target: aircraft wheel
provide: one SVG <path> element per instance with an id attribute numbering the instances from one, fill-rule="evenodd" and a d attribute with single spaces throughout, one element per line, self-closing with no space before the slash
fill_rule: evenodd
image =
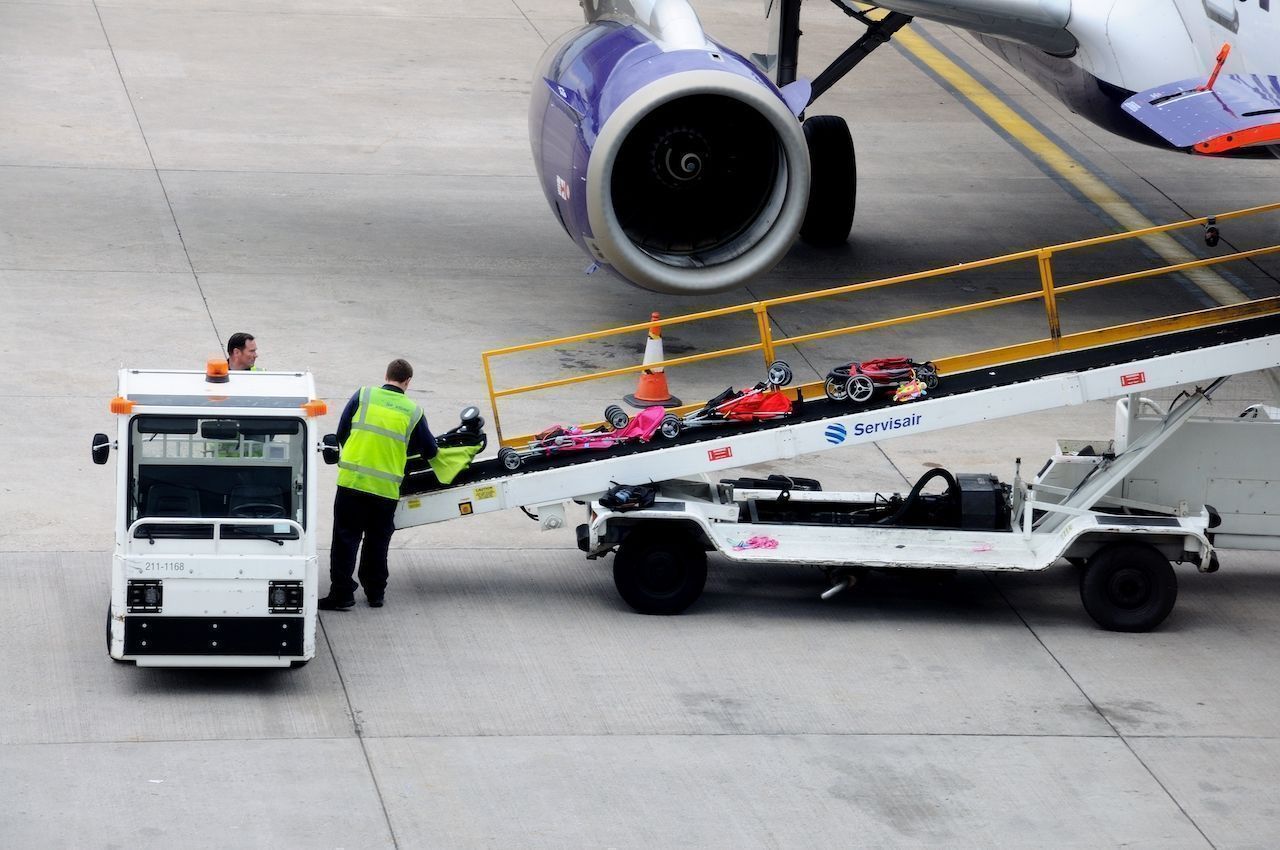
<path id="1" fill-rule="evenodd" d="M 510 471 L 518 470 L 522 463 L 522 459 L 518 453 L 513 449 L 509 447 L 502 447 L 498 453 L 498 459 L 504 468 Z"/>
<path id="2" fill-rule="evenodd" d="M 661 421 L 659 428 L 659 432 L 664 439 L 673 439 L 679 435 L 682 424 L 680 418 L 672 414 L 667 414 Z"/>
<path id="3" fill-rule="evenodd" d="M 864 403 L 872 398 L 875 390 L 874 383 L 866 375 L 855 374 L 850 377 L 845 387 L 847 398 L 855 403 Z"/>
<path id="4" fill-rule="evenodd" d="M 608 405 L 604 411 L 604 417 L 606 422 L 614 429 L 620 429 L 626 427 L 630 420 L 630 417 L 623 408 L 617 405 Z"/>
<path id="5" fill-rule="evenodd" d="M 790 366 L 785 361 L 777 360 L 769 365 L 767 377 L 769 383 L 776 386 L 785 386 L 791 383 L 793 376 L 793 372 Z"/>
<path id="6" fill-rule="evenodd" d="M 623 539 L 615 558 L 613 571 L 615 586 L 625 602 L 637 612 L 645 614 L 676 614 L 682 612 L 697 600 L 706 585 L 707 569 L 705 552 L 692 538 L 678 532 L 652 533 L 645 529 L 637 529 Z"/>
<path id="7" fill-rule="evenodd" d="M 805 218 L 800 231 L 801 239 L 807 244 L 817 247 L 833 247 L 847 242 L 854 216 L 856 193 L 856 162 L 854 145 L 845 119 L 838 116 L 823 115 L 809 118 L 802 123 L 810 155 L 811 173 L 810 192 Z"/>
<path id="8" fill-rule="evenodd" d="M 1116 544 L 1102 549 L 1089 559 L 1080 579 L 1080 593 L 1086 611 L 1102 627 L 1109 630 L 1127 632 L 1146 632 L 1160 625 L 1172 610 L 1177 596 L 1177 578 L 1171 563 L 1154 548 L 1145 544 Z"/>

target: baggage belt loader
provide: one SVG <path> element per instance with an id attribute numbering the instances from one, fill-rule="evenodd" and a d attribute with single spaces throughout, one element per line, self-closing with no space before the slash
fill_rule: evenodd
<path id="1" fill-rule="evenodd" d="M 799 415 L 737 432 L 681 433 L 675 440 L 606 453 L 595 459 L 508 471 L 495 461 L 481 461 L 450 486 L 409 475 L 395 522 L 401 528 L 518 507 L 531 509 L 544 530 L 572 527 L 573 503 L 586 506 L 588 522 L 577 526 L 578 545 L 593 559 L 614 552 L 614 581 L 625 600 L 642 613 L 675 613 L 695 602 L 705 586 L 707 551 L 720 552 L 730 561 L 812 564 L 826 571 L 833 583 L 828 595 L 846 588 L 867 568 L 912 569 L 1044 570 L 1064 557 L 1083 566 L 1081 591 L 1087 612 L 1106 628 L 1134 631 L 1156 628 L 1173 607 L 1178 589 L 1172 563 L 1191 563 L 1204 572 L 1216 571 L 1215 528 L 1223 516 L 1207 493 L 1193 494 L 1196 474 L 1182 474 L 1156 498 L 1138 493 L 1150 467 L 1187 462 L 1163 450 L 1189 421 L 1231 375 L 1280 368 L 1280 314 L 1020 361 L 946 376 L 928 397 L 898 405 L 886 400 L 852 409 L 829 399 L 806 403 Z M 1197 388 L 1171 408 L 1118 434 L 1109 449 L 1091 460 L 1059 452 L 1028 482 L 1001 483 L 992 476 L 931 473 L 906 495 L 823 491 L 816 483 L 771 475 L 771 480 L 720 479 L 722 469 L 768 463 L 852 445 L 1189 384 Z M 1199 459 L 1200 481 L 1231 465 L 1257 470 L 1246 458 L 1229 463 L 1205 453 Z M 1274 519 L 1253 517 L 1265 533 L 1280 549 L 1280 529 Z M 1280 493 L 1280 468 L 1269 486 Z M 627 493 L 609 492 L 612 485 L 630 485 Z"/>
<path id="2" fill-rule="evenodd" d="M 1137 396 L 1118 402 L 1118 440 L 1108 442 L 1104 451 L 1061 448 L 1027 484 L 1018 473 L 1009 485 L 991 475 L 929 470 L 906 495 L 824 491 L 817 481 L 774 475 L 766 479 L 679 479 L 605 495 L 589 502 L 589 522 L 578 527 L 579 545 L 592 559 L 614 552 L 613 573 L 618 592 L 629 605 L 641 613 L 676 614 L 698 600 L 706 581 L 706 552 L 717 552 L 735 564 L 798 563 L 820 567 L 832 582 L 825 599 L 851 586 L 866 569 L 1040 571 L 1065 558 L 1080 566 L 1080 593 L 1086 611 L 1101 627 L 1119 631 L 1147 631 L 1160 625 L 1174 608 L 1178 588 L 1173 563 L 1189 563 L 1206 573 L 1219 569 L 1214 538 L 1226 515 L 1224 543 L 1241 548 L 1280 549 L 1280 524 L 1259 505 L 1257 491 L 1280 492 L 1280 469 L 1266 481 L 1256 461 L 1255 448 L 1278 433 L 1280 410 L 1254 405 L 1246 413 L 1263 414 L 1255 421 L 1193 417 L 1227 379 L 1222 377 L 1157 415 L 1128 418 Z M 1252 469 L 1252 489 L 1237 488 L 1238 499 L 1226 497 L 1230 475 L 1246 475 Z M 1206 493 L 1227 498 L 1225 512 L 1204 501 Z M 1130 492 L 1161 496 L 1164 503 L 1125 497 Z"/>
<path id="3" fill-rule="evenodd" d="M 1144 506 L 1136 511 L 1105 496 L 1179 429 L 1226 379 L 1219 379 L 1174 407 L 1158 426 L 1133 442 L 1128 451 L 1103 459 L 1070 491 L 1046 500 L 1018 476 L 1008 485 L 989 475 L 954 475 L 943 469 L 928 470 L 906 494 L 828 492 L 814 480 L 775 475 L 765 479 L 663 481 L 645 498 L 618 507 L 606 496 L 590 503 L 590 522 L 579 527 L 579 545 L 592 559 L 614 551 L 613 578 L 621 597 L 640 613 L 678 613 L 696 601 L 706 581 L 708 549 L 738 563 L 805 563 L 825 570 L 832 584 L 823 599 L 849 588 L 866 569 L 1041 571 L 1065 557 L 1081 562 L 1080 591 L 1085 610 L 1100 626 L 1117 631 L 1149 631 L 1164 622 L 1179 595 L 1173 563 L 1188 562 L 1209 573 L 1218 567 L 1209 529 L 1220 521 L 1212 508 Z M 935 480 L 945 484 L 942 493 L 928 492 Z"/>
<path id="4" fill-rule="evenodd" d="M 317 455 L 336 463 L 336 441 L 320 441 L 315 431 L 327 405 L 317 398 L 310 372 L 228 372 L 225 361 L 210 361 L 206 371 L 120 370 L 118 395 L 110 406 L 119 419 L 115 439 L 96 433 L 91 450 L 95 463 L 106 464 L 111 447 L 118 450 L 115 538 L 106 626 L 107 650 L 113 659 L 143 666 L 220 667 L 282 667 L 303 665 L 315 655 L 317 583 Z"/>

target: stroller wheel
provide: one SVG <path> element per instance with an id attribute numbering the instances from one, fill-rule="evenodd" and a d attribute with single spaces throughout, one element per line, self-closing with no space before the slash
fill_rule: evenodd
<path id="1" fill-rule="evenodd" d="M 522 463 L 522 459 L 518 453 L 513 449 L 509 447 L 502 447 L 498 453 L 498 460 L 507 470 L 514 471 L 518 469 Z"/>
<path id="2" fill-rule="evenodd" d="M 875 390 L 874 384 L 870 378 L 861 374 L 855 374 L 849 378 L 845 388 L 848 399 L 855 403 L 863 403 L 871 399 Z"/>
<path id="3" fill-rule="evenodd" d="M 611 404 L 604 409 L 604 419 L 613 429 L 620 429 L 626 427 L 630 420 L 630 416 L 620 406 Z"/>
<path id="4" fill-rule="evenodd" d="M 845 382 L 829 376 L 824 383 L 824 390 L 828 398 L 833 401 L 842 402 L 848 400 L 848 394 Z"/>
<path id="5" fill-rule="evenodd" d="M 659 432 L 664 439 L 673 439 L 680 433 L 682 425 L 680 418 L 672 414 L 667 414 L 662 420 L 659 427 Z"/>
<path id="6" fill-rule="evenodd" d="M 785 361 L 777 360 L 769 365 L 767 376 L 768 383 L 772 385 L 781 387 L 790 384 L 793 378 L 793 372 L 790 366 Z"/>
<path id="7" fill-rule="evenodd" d="M 917 376 L 925 385 L 927 389 L 933 389 L 937 387 L 939 382 L 936 366 L 930 361 L 918 365 L 915 370 Z"/>

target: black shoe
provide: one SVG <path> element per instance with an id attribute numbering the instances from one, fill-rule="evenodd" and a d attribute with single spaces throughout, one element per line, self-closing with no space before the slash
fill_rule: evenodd
<path id="1" fill-rule="evenodd" d="M 351 609 L 354 605 L 354 598 L 343 599 L 337 598 L 331 594 L 318 600 L 317 606 L 319 610 L 334 611 L 343 611 Z"/>
<path id="2" fill-rule="evenodd" d="M 370 596 L 368 599 L 369 606 L 373 608 L 380 608 L 384 606 L 384 596 L 380 595 L 376 596 Z"/>

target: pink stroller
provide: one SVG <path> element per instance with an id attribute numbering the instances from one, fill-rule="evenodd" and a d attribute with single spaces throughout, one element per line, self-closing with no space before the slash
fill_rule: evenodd
<path id="1" fill-rule="evenodd" d="M 507 470 L 518 470 L 526 459 L 539 456 L 548 457 L 564 452 L 602 450 L 633 442 L 648 442 L 656 433 L 669 440 L 678 435 L 680 428 L 679 418 L 666 413 L 661 407 L 646 408 L 632 417 L 615 404 L 605 409 L 606 423 L 586 432 L 577 426 L 556 425 L 540 432 L 522 448 L 503 447 L 498 454 L 498 459 Z"/>

